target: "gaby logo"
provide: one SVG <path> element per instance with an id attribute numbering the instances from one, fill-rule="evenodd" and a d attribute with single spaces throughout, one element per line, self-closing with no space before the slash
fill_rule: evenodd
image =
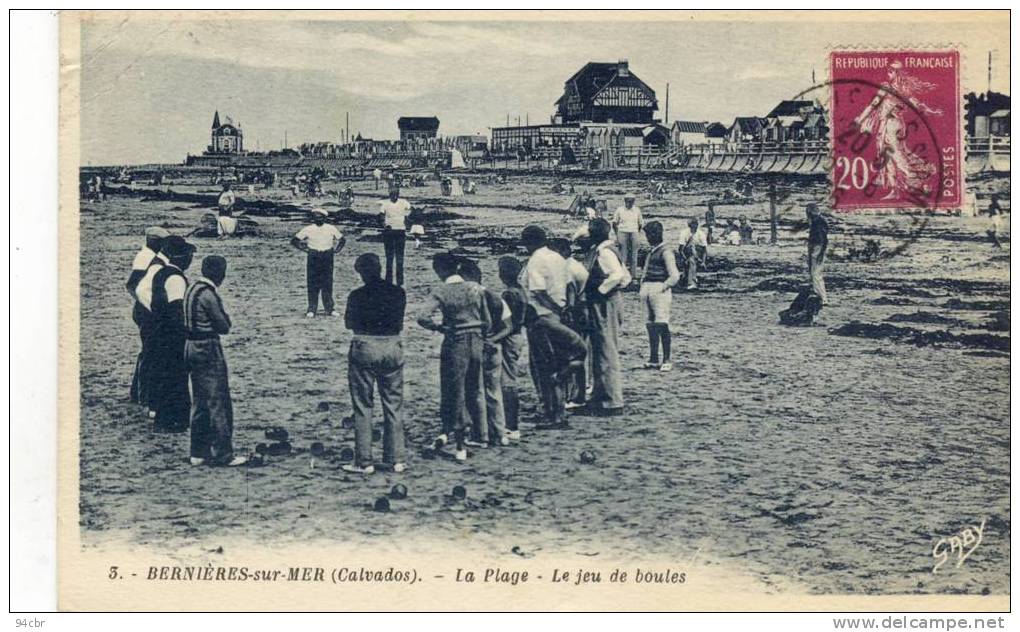
<path id="1" fill-rule="evenodd" d="M 983 518 L 980 525 L 972 525 L 965 528 L 958 533 L 948 538 L 940 538 L 933 547 L 932 554 L 936 561 L 935 565 L 932 570 L 933 574 L 937 573 L 940 567 L 945 563 L 955 554 L 957 561 L 955 567 L 959 568 L 968 557 L 973 553 L 983 540 L 983 533 L 987 519 Z"/>

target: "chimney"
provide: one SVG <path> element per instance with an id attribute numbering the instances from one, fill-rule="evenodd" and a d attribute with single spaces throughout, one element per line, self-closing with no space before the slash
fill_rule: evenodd
<path id="1" fill-rule="evenodd" d="M 623 77 L 629 76 L 629 65 L 627 59 L 620 59 L 618 62 L 618 75 Z"/>

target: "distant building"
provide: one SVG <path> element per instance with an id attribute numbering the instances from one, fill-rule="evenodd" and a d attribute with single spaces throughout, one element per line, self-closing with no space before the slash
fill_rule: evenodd
<path id="1" fill-rule="evenodd" d="M 653 116 L 658 107 L 655 92 L 646 84 L 630 71 L 627 59 L 615 63 L 589 62 L 565 82 L 563 95 L 555 102 L 557 108 L 553 118 L 554 123 L 574 123 L 578 122 L 650 124 L 654 122 Z"/>
<path id="2" fill-rule="evenodd" d="M 728 134 L 728 128 L 720 122 L 714 122 L 707 125 L 706 128 L 705 135 L 706 143 L 711 144 L 723 144 L 726 142 Z"/>
<path id="3" fill-rule="evenodd" d="M 520 149 L 529 152 L 539 147 L 546 146 L 576 145 L 582 136 L 581 129 L 578 124 L 547 124 L 540 125 L 505 127 L 492 128 L 492 142 L 490 148 L 493 152 L 504 153 Z"/>
<path id="4" fill-rule="evenodd" d="M 670 132 L 671 140 L 674 144 L 681 145 L 697 145 L 706 143 L 706 137 L 708 122 L 704 122 L 682 121 L 678 120 L 673 123 Z"/>
<path id="5" fill-rule="evenodd" d="M 973 138 L 986 138 L 990 136 L 1010 136 L 1010 96 L 995 92 L 989 92 L 986 94 L 976 95 L 972 93 L 965 95 L 966 109 L 966 124 L 967 134 Z"/>
<path id="6" fill-rule="evenodd" d="M 733 123 L 728 130 L 728 140 L 733 143 L 749 142 L 760 141 L 763 137 L 763 130 L 767 120 L 760 117 L 736 117 Z"/>
<path id="7" fill-rule="evenodd" d="M 440 122 L 438 118 L 434 117 L 402 117 L 398 119 L 398 125 L 400 132 L 400 141 L 406 141 L 420 139 L 427 139 L 436 138 Z"/>
<path id="8" fill-rule="evenodd" d="M 218 109 L 215 113 L 211 128 L 211 143 L 207 149 L 207 154 L 244 154 L 243 135 L 240 124 L 233 123 L 229 116 L 225 117 L 226 123 L 221 124 Z"/>

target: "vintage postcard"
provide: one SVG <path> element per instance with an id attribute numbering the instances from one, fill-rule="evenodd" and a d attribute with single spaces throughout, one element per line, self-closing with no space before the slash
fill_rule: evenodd
<path id="1" fill-rule="evenodd" d="M 1007 611 L 1010 606 L 1010 48 L 1008 11 L 680 12 L 166 12 L 69 12 L 61 16 L 59 605 L 62 610 L 225 611 L 717 611 Z"/>

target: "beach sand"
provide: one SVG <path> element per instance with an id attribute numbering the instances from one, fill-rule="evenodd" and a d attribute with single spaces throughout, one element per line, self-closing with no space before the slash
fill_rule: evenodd
<path id="1" fill-rule="evenodd" d="M 197 226 L 207 206 L 120 195 L 81 207 L 81 523 L 83 544 L 90 549 L 124 544 L 161 551 L 210 549 L 237 539 L 279 548 L 288 544 L 381 543 L 391 550 L 461 542 L 499 559 L 577 556 L 579 565 L 598 556 L 688 562 L 694 557 L 723 565 L 767 591 L 852 594 L 1009 592 L 1009 247 L 994 251 L 984 235 L 987 218 L 934 217 L 915 235 L 906 216 L 841 215 L 832 235 L 835 256 L 854 238 L 878 238 L 885 249 L 910 239 L 906 253 L 876 262 L 829 261 L 827 267 L 830 301 L 813 328 L 783 328 L 777 315 L 805 285 L 805 232 L 792 232 L 808 199 L 824 200 L 825 181 L 793 181 L 777 245 L 718 246 L 699 290 L 674 295 L 674 372 L 642 371 L 648 345 L 637 293 L 626 293 L 622 341 L 627 414 L 614 418 L 573 417 L 571 431 L 535 431 L 536 401 L 532 388 L 523 388 L 523 440 L 519 446 L 476 452 L 466 464 L 421 456 L 438 430 L 438 336 L 417 327 L 412 316 L 435 282 L 427 258 L 439 249 L 459 247 L 479 256 L 486 284 L 499 289 L 496 261 L 529 222 L 541 223 L 553 234 L 568 236 L 579 224 L 543 210 L 566 209 L 572 196 L 550 193 L 553 176 L 513 176 L 507 185 L 482 184 L 478 195 L 446 200 L 444 207 L 462 217 L 430 223 L 425 245 L 407 249 L 408 314 L 405 330 L 405 422 L 411 457 L 406 474 L 379 473 L 369 478 L 341 472 L 337 455 L 354 437 L 340 422 L 351 410 L 346 383 L 347 332 L 338 318 L 305 319 L 304 257 L 287 244 L 300 222 L 259 216 L 258 236 L 221 241 L 201 238 L 190 276 L 197 278 L 202 255 L 223 254 L 230 263 L 222 296 L 235 328 L 223 341 L 231 373 L 237 449 L 250 451 L 271 426 L 285 426 L 296 449 L 258 469 L 189 468 L 187 435 L 154 435 L 143 412 L 126 400 L 138 342 L 124 281 L 146 225 L 163 224 L 183 235 Z M 728 182 L 717 176 L 659 201 L 648 200 L 638 180 L 568 180 L 617 206 L 624 191 L 635 191 L 647 217 L 663 220 L 668 239 Z M 366 222 L 343 222 L 349 245 L 337 259 L 334 287 L 340 310 L 357 281 L 351 265 L 359 253 L 383 249 Z M 983 543 L 959 569 L 952 561 L 932 575 L 934 542 L 986 518 Z M 758 236 L 768 236 L 768 208 L 759 189 L 756 203 L 715 208 L 720 219 L 748 215 Z M 370 511 L 371 503 L 400 481 L 410 492 L 385 515 Z M 356 183 L 355 211 L 376 212 L 372 183 Z M 440 198 L 435 182 L 403 191 L 410 201 Z M 316 459 L 307 450 L 313 441 L 322 441 L 332 453 Z M 981 183 L 988 190 L 1008 191 L 1008 178 Z M 465 502 L 449 497 L 455 484 L 468 488 Z M 207 192 L 214 187 L 173 185 L 175 191 Z M 596 452 L 595 464 L 579 463 L 581 450 Z"/>

